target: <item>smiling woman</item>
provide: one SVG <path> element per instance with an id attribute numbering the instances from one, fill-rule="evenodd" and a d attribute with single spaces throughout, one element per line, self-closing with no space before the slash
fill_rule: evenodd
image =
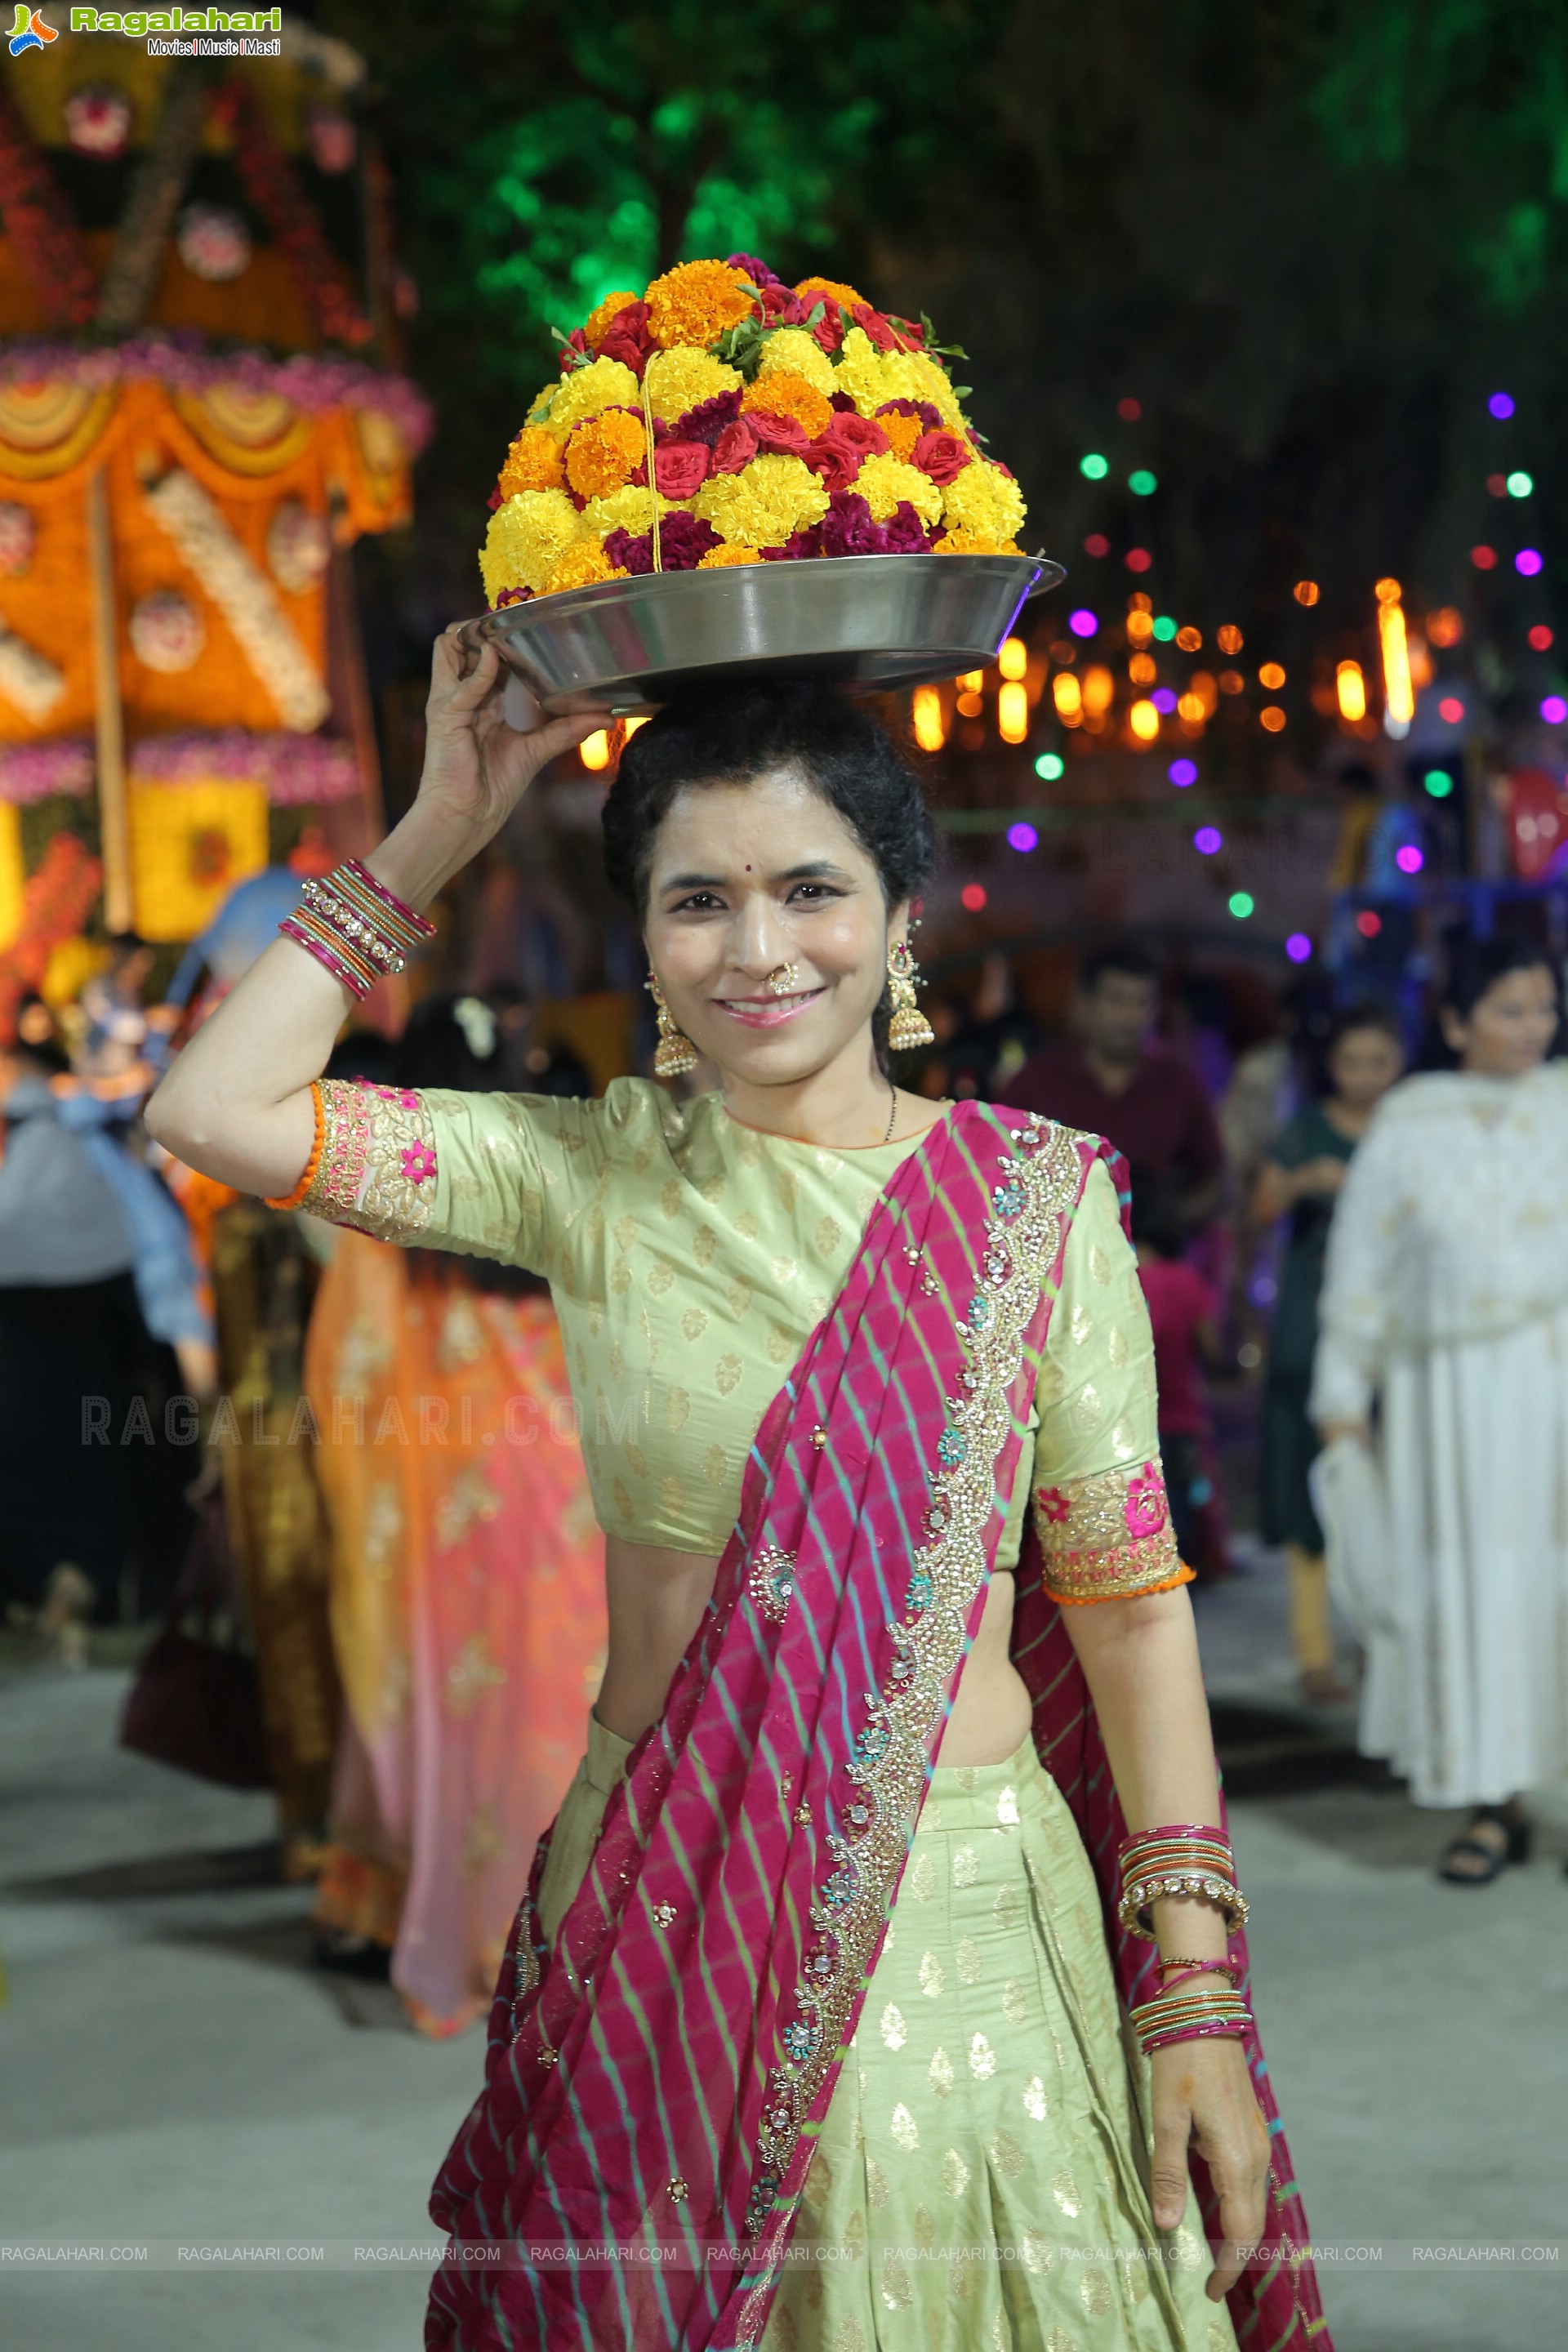
<path id="1" fill-rule="evenodd" d="M 271 948 L 185 1050 L 149 1108 L 149 1126 L 193 1164 L 388 1239 L 500 1257 L 548 1276 L 560 1318 L 606 1562 L 608 1657 L 576 1780 L 534 1863 L 497 1989 L 488 2085 L 446 2160 L 431 2210 L 454 2242 L 433 2292 L 428 2343 L 446 2347 L 757 2345 L 775 2352 L 883 2340 L 883 2311 L 917 2311 L 922 2342 L 1069 2341 L 1084 2352 L 1235 2352 L 1224 2295 L 1287 2352 L 1325 2344 L 1295 2196 L 1246 2003 L 1244 1917 L 1220 1809 L 1192 1622 L 1159 1465 L 1150 1333 L 1106 1146 L 1032 1116 L 904 1094 L 890 1071 L 910 1013 L 909 908 L 931 863 L 932 828 L 914 779 L 875 721 L 833 689 L 800 685 L 668 706 L 629 743 L 605 810 L 606 866 L 641 921 L 667 1027 L 717 1066 L 721 1087 L 681 1103 L 651 1080 L 617 1080 L 599 1101 L 355 1087 L 318 1080 L 349 995 L 420 933 L 419 908 L 502 823 L 544 761 L 605 721 L 599 712 L 516 735 L 504 724 L 496 654 L 437 642 L 421 794 L 389 840 L 315 898 L 312 932 Z M 604 2242 L 679 2248 L 680 2261 L 604 2266 Z M 900 2248 L 940 2237 L 951 2258 L 906 2269 Z M 550 2246 L 552 2258 L 494 2261 L 496 2242 Z M 832 2252 L 821 2263 L 786 2262 L 795 2231 Z M 1292 2259 L 1245 2254 L 1267 2229 Z"/>

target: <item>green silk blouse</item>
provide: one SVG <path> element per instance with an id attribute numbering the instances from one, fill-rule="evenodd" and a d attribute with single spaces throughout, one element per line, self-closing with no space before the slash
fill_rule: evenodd
<path id="1" fill-rule="evenodd" d="M 844 1280 L 879 1195 L 920 1138 L 858 1149 L 830 1149 L 750 1129 L 731 1117 L 716 1093 L 681 1102 L 651 1080 L 617 1079 L 601 1099 L 388 1089 L 330 1080 L 321 1084 L 321 1148 L 301 1208 L 393 1242 L 486 1255 L 529 1268 L 549 1280 L 562 1331 L 596 1519 L 608 1535 L 703 1555 L 722 1552 L 734 1522 L 749 1450 L 767 1407 Z M 1108 1170 L 1096 1162 L 1069 1230 L 1046 1352 L 1013 1492 L 996 1502 L 1006 1516 L 995 1565 L 1017 1563 L 1032 1487 L 1050 1589 L 1062 1600 L 1094 1600 L 1184 1581 L 1163 1503 L 1150 1323 Z"/>

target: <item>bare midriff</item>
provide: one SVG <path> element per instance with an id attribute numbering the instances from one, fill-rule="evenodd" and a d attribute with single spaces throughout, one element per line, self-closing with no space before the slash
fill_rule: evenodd
<path id="1" fill-rule="evenodd" d="M 620 1537 L 606 1537 L 607 1662 L 594 1712 L 605 1729 L 633 1740 L 663 1711 L 671 1679 L 712 1592 L 718 1560 L 709 1556 L 633 1543 Z M 1016 1579 L 1010 1570 L 994 1571 L 979 1629 L 966 1661 L 938 1756 L 944 1767 L 1002 1762 L 1014 1754 L 1028 1731 L 1032 1709 L 1026 1686 L 1009 1656 Z"/>

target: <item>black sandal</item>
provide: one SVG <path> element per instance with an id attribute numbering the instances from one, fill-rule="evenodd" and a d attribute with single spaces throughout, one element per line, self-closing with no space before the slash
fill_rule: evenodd
<path id="1" fill-rule="evenodd" d="M 1468 1828 L 1448 1843 L 1436 1873 L 1443 1882 L 1462 1885 L 1483 1885 L 1494 1882 L 1510 1866 L 1528 1862 L 1532 1846 L 1532 1824 L 1527 1817 L 1506 1807 L 1489 1806 L 1477 1809 Z M 1473 1832 L 1483 1824 L 1501 1829 L 1506 1833 L 1500 1845 L 1476 1836 Z M 1487 1866 L 1474 1870 L 1450 1866 L 1461 1857 L 1474 1856 Z"/>

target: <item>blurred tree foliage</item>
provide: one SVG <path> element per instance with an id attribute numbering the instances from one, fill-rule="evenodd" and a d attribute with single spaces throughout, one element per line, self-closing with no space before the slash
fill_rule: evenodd
<path id="1" fill-rule="evenodd" d="M 1370 580 L 1391 570 L 1430 602 L 1480 589 L 1465 556 L 1472 541 L 1519 542 L 1568 548 L 1559 450 L 1568 221 L 1568 13 L 1554 0 L 480 0 L 454 15 L 406 0 L 323 0 L 323 18 L 363 47 L 378 82 L 408 257 L 423 298 L 412 362 L 442 407 L 442 445 L 426 467 L 432 523 L 444 531 L 461 503 L 470 546 L 496 465 L 551 357 L 550 327 L 570 328 L 603 293 L 690 254 L 755 248 L 790 273 L 826 266 L 967 345 L 977 421 L 1026 482 L 1039 542 L 1066 554 L 1084 592 L 1122 593 L 1121 551 L 1138 540 L 1156 557 L 1149 585 L 1200 623 L 1276 614 L 1283 659 L 1289 632 L 1365 623 Z M 1486 475 L 1518 466 L 1536 479 L 1530 502 L 1489 499 Z M 1322 583 L 1322 608 L 1309 621 L 1289 598 L 1303 573 Z M 1489 418 L 1485 395 L 1506 385 L 1519 404 L 1511 425 Z M 1077 461 L 1089 448 L 1111 460 L 1104 484 L 1084 481 Z M 1097 564 L 1078 551 L 1097 529 L 1117 551 Z M 1504 563 L 1486 593 L 1524 595 Z M 1140 499 L 1125 485 L 1139 466 L 1160 484 Z"/>

